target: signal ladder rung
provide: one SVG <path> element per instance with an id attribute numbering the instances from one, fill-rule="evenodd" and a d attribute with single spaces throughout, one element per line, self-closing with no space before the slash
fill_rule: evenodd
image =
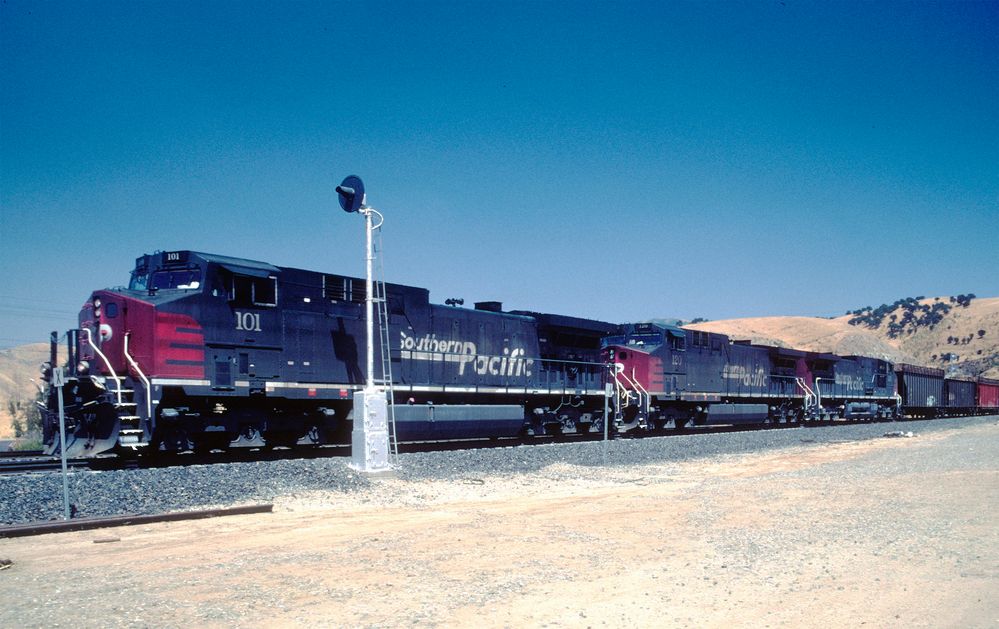
<path id="1" fill-rule="evenodd" d="M 384 271 L 382 265 L 382 256 L 378 256 L 379 266 L 379 279 L 376 280 L 372 300 L 377 303 L 377 321 L 378 325 L 382 367 L 382 379 L 374 381 L 380 386 L 385 387 L 387 392 L 390 436 L 390 452 L 398 457 L 398 445 L 394 409 L 394 396 L 391 366 L 391 336 L 389 326 L 389 317 L 387 309 L 387 292 L 384 280 Z M 379 246 L 380 244 L 381 233 L 379 229 Z"/>

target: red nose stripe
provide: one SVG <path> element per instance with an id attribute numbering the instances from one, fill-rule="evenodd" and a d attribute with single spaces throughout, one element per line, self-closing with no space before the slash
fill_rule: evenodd
<path id="1" fill-rule="evenodd" d="M 162 376 L 202 379 L 204 375 L 204 358 L 205 354 L 203 330 L 196 320 L 186 315 L 160 312 L 156 317 L 156 374 Z"/>

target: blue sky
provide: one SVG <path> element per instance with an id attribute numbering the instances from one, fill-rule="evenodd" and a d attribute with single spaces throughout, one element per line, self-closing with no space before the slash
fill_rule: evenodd
<path id="1" fill-rule="evenodd" d="M 348 173 L 365 179 L 369 203 L 386 214 L 384 263 L 388 280 L 428 287 L 432 299 L 501 300 L 505 306 L 619 321 L 666 317 L 713 319 L 778 314 L 829 315 L 914 295 L 999 294 L 999 2 L 734 2 L 36 2 L 5 0 L 0 15 L 0 346 L 45 340 L 48 330 L 72 328 L 78 308 L 92 289 L 124 284 L 136 256 L 156 250 L 193 249 L 324 271 L 363 275 L 363 222 L 339 210 L 333 188 Z"/>

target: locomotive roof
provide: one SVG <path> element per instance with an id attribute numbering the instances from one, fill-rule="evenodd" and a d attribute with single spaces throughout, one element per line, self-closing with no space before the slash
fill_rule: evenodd
<path id="1" fill-rule="evenodd" d="M 512 314 L 526 316 L 534 318 L 542 322 L 561 327 L 572 328 L 589 331 L 607 333 L 613 332 L 619 329 L 618 325 L 603 321 L 587 319 L 565 315 L 522 310 L 513 310 L 508 313 Z"/>
<path id="2" fill-rule="evenodd" d="M 622 324 L 626 334 L 634 333 L 638 334 L 651 332 L 653 327 L 677 337 L 686 337 L 687 330 L 671 325 L 652 321 L 650 322 L 643 322 Z"/>
<path id="3" fill-rule="evenodd" d="M 192 252 L 209 262 L 217 263 L 225 267 L 233 266 L 271 272 L 272 273 L 279 272 L 283 269 L 265 262 L 213 254 L 207 254 L 199 252 Z"/>

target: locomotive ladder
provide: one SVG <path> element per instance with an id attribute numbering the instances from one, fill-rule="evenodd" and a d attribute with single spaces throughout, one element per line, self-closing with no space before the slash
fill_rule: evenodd
<path id="1" fill-rule="evenodd" d="M 120 427 L 118 438 L 118 444 L 123 447 L 128 447 L 134 449 L 143 448 L 149 445 L 145 440 L 142 420 L 138 412 L 137 404 L 134 400 L 134 389 L 121 389 L 122 401 L 113 404 L 117 410 Z"/>
<path id="2" fill-rule="evenodd" d="M 382 376 L 380 380 L 376 379 L 375 383 L 386 391 L 388 403 L 388 413 L 390 436 L 390 451 L 394 457 L 398 458 L 398 443 L 395 419 L 393 380 L 391 360 L 391 337 L 390 333 L 387 291 L 384 280 L 383 259 L 379 254 L 378 259 L 378 274 L 374 281 L 374 300 L 377 306 L 377 324 L 378 328 Z M 381 229 L 378 229 L 378 251 L 382 251 Z"/>
<path id="3" fill-rule="evenodd" d="M 90 328 L 83 328 L 88 344 L 101 359 L 115 383 L 116 389 L 112 398 L 113 405 L 118 415 L 119 423 L 118 444 L 135 449 L 147 446 L 142 425 L 142 419 L 139 413 L 138 405 L 134 400 L 134 389 L 128 388 L 123 390 L 122 383 L 123 377 L 119 377 L 104 354 L 93 340 Z M 124 338 L 124 354 L 142 378 L 146 386 L 145 398 L 147 409 L 146 417 L 151 417 L 149 385 L 148 381 L 128 352 L 128 333 Z"/>

